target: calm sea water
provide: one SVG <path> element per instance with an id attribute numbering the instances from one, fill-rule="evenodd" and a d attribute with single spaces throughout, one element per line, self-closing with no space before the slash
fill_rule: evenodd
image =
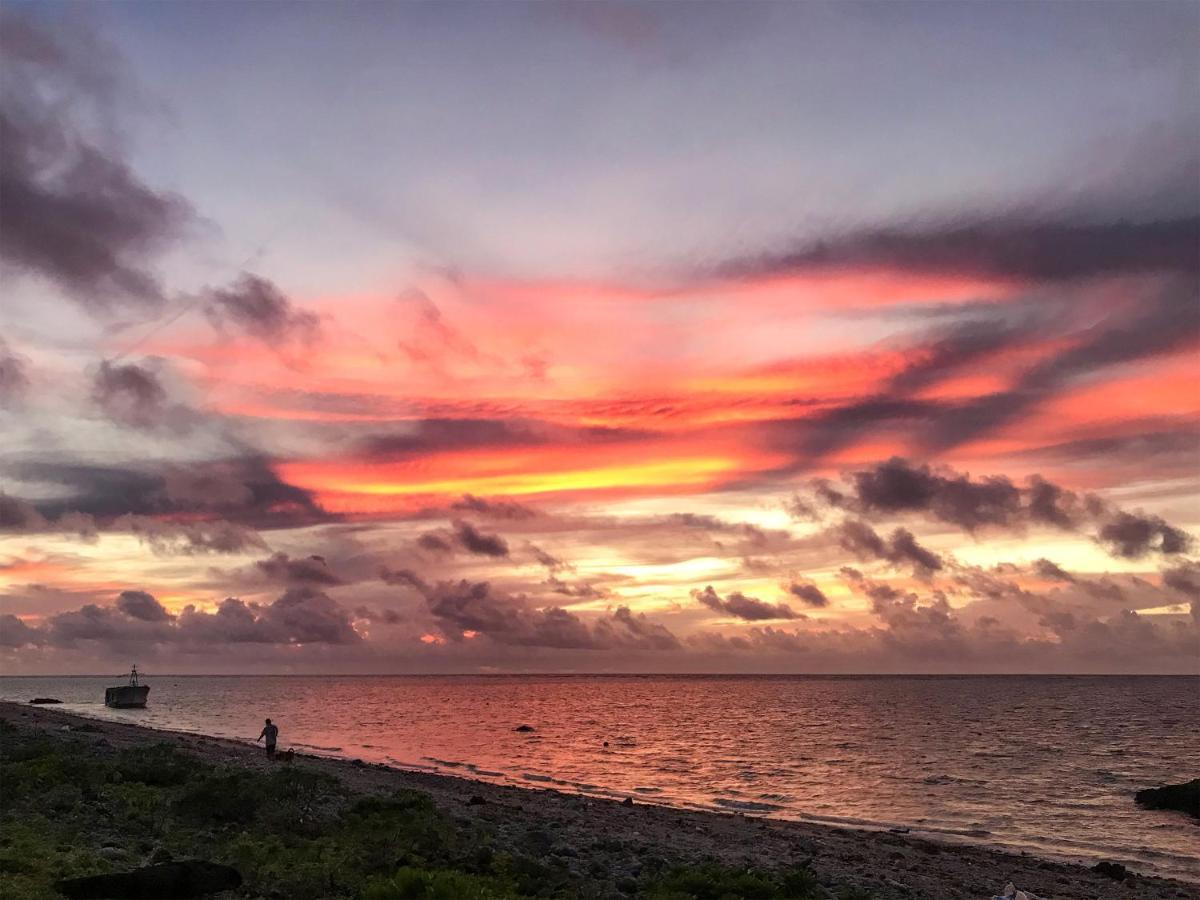
<path id="1" fill-rule="evenodd" d="M 145 710 L 106 710 L 102 690 L 115 678 L 0 678 L 0 699 L 58 696 L 70 711 L 156 727 L 253 740 L 267 715 L 281 727 L 280 746 L 492 781 L 695 808 L 869 827 L 904 827 L 945 840 L 977 842 L 1067 860 L 1118 859 L 1139 870 L 1200 881 L 1200 828 L 1182 815 L 1141 810 L 1131 800 L 1135 789 L 1196 778 L 1200 712 L 1200 679 L 1184 677 L 842 677 L 185 677 L 149 674 L 150 702 Z M 534 727 L 532 734 L 513 731 L 523 723 Z"/>

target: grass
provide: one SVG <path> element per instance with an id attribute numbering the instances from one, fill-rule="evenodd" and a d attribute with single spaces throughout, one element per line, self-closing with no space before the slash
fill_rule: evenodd
<path id="1" fill-rule="evenodd" d="M 236 866 L 245 882 L 237 896 L 313 900 L 362 897 L 366 900 L 492 900 L 533 897 L 594 898 L 624 894 L 658 900 L 810 900 L 843 896 L 843 900 L 861 900 L 865 894 L 828 894 L 805 868 L 779 871 L 722 867 L 714 862 L 663 867 L 637 881 L 616 882 L 603 867 L 574 872 L 559 858 L 540 853 L 536 858 L 499 845 L 496 835 L 451 819 L 422 794 L 406 791 L 385 797 L 355 795 L 336 779 L 295 765 L 262 772 L 213 766 L 166 743 L 115 752 L 69 737 L 48 737 L 0 723 L 0 896 L 8 900 L 47 900 L 59 897 L 52 885 L 59 878 L 122 871 L 173 858 L 200 858 Z"/>

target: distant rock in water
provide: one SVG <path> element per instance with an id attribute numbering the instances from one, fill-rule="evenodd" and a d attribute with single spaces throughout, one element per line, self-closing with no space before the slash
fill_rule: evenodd
<path id="1" fill-rule="evenodd" d="M 56 698 L 37 697 L 39 698 L 34 698 L 29 701 L 30 704 L 44 705 L 53 704 L 60 704 L 64 702 Z"/>
<path id="2" fill-rule="evenodd" d="M 240 873 L 235 868 L 210 862 L 191 860 L 148 866 L 126 873 L 99 875 L 61 880 L 54 885 L 58 891 L 73 900 L 96 900 L 119 897 L 129 900 L 186 900 L 237 888 L 243 883 Z"/>
<path id="3" fill-rule="evenodd" d="M 526 733 L 535 731 L 535 727 L 525 724 L 518 726 L 513 730 L 516 732 Z"/>
<path id="4" fill-rule="evenodd" d="M 1186 783 L 1142 790 L 1136 793 L 1135 800 L 1139 805 L 1149 809 L 1161 809 L 1179 811 L 1200 819 L 1200 779 L 1195 779 Z"/>

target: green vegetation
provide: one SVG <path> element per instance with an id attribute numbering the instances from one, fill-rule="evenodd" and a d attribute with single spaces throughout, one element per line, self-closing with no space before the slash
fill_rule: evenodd
<path id="1" fill-rule="evenodd" d="M 401 791 L 389 797 L 355 796 L 334 778 L 300 766 L 280 766 L 267 773 L 213 766 L 166 743 L 120 751 L 66 737 L 47 737 L 0 723 L 0 896 L 8 900 L 39 900 L 59 897 L 51 885 L 59 878 L 123 871 L 167 859 L 200 858 L 235 866 L 246 881 L 238 896 L 304 899 L 361 897 L 367 900 L 504 900 L 511 898 L 640 896 L 656 900 L 736 900 L 829 898 L 807 870 L 771 871 L 725 868 L 714 863 L 658 869 L 637 881 L 626 878 L 616 883 L 593 863 L 589 875 L 579 874 L 554 855 L 539 852 L 537 860 L 498 845 L 495 834 L 451 819 L 422 794 Z"/>

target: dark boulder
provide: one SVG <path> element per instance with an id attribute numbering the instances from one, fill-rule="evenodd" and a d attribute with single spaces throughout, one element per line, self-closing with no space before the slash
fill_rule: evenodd
<path id="1" fill-rule="evenodd" d="M 210 862 L 193 860 L 152 865 L 124 873 L 99 875 L 61 880 L 54 887 L 71 900 L 109 900 L 114 897 L 129 900 L 186 900 L 237 888 L 243 883 L 238 871 L 231 867 Z"/>
<path id="2" fill-rule="evenodd" d="M 534 727 L 526 724 L 515 727 L 514 730 L 515 732 L 526 733 L 535 731 Z"/>
<path id="3" fill-rule="evenodd" d="M 1135 800 L 1138 804 L 1146 808 L 1179 811 L 1200 819 L 1200 778 L 1186 783 L 1142 790 L 1136 793 Z"/>
<path id="4" fill-rule="evenodd" d="M 39 705 L 61 704 L 63 701 L 56 698 L 38 697 L 30 700 L 29 703 Z"/>
<path id="5" fill-rule="evenodd" d="M 1093 867 L 1093 871 L 1117 881 L 1123 881 L 1132 876 L 1125 866 L 1119 863 L 1115 863 L 1108 861 L 1102 861 Z"/>

